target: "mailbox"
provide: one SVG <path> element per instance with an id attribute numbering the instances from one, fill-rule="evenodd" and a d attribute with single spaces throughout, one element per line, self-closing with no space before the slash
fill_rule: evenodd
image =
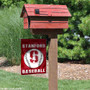
<path id="1" fill-rule="evenodd" d="M 58 45 L 57 34 L 59 34 L 63 33 L 63 29 L 67 29 L 68 27 L 68 18 L 72 16 L 71 15 L 69 11 L 68 10 L 66 5 L 46 5 L 42 4 L 44 5 L 38 4 L 24 4 L 22 11 L 21 16 L 24 20 L 24 29 L 31 29 L 29 30 L 33 33 L 31 34 L 39 35 L 37 34 L 44 35 L 48 35 L 50 39 L 49 46 L 48 54 L 49 64 L 49 90 L 57 90 L 58 88 L 57 70 L 57 57 Z"/>
<path id="2" fill-rule="evenodd" d="M 53 34 L 59 34 L 63 32 L 63 28 L 64 29 L 68 28 L 68 17 L 71 17 L 71 15 L 68 10 L 66 5 L 46 5 L 42 4 L 44 5 L 40 4 L 24 4 L 22 11 L 21 16 L 22 17 L 24 22 L 23 21 L 24 25 L 24 29 L 29 29 L 30 27 L 30 32 L 31 30 L 32 34 L 35 34 L 48 35 L 52 33 Z"/>

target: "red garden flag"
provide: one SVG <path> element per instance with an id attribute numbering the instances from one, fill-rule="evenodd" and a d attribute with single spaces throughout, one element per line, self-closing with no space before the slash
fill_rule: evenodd
<path id="1" fill-rule="evenodd" d="M 21 39 L 21 73 L 22 75 L 33 74 L 37 74 L 46 73 L 46 40 L 44 39 Z"/>

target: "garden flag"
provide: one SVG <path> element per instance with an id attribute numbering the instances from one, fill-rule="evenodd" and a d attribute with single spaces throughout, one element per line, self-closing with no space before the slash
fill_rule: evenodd
<path id="1" fill-rule="evenodd" d="M 33 74 L 37 74 L 46 73 L 46 40 L 44 39 L 21 39 L 21 73 L 22 75 Z"/>

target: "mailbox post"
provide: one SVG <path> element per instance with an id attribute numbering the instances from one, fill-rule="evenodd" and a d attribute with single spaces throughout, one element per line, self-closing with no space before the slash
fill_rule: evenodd
<path id="1" fill-rule="evenodd" d="M 49 90 L 58 90 L 58 80 L 57 75 L 58 77 L 57 73 L 58 69 L 57 71 L 57 65 L 58 67 L 57 62 L 57 55 L 58 57 L 57 52 L 58 48 L 57 50 L 58 47 L 57 42 L 57 35 L 56 34 L 54 35 L 50 35 L 49 38 L 50 36 L 49 50 L 49 56 L 48 54 L 49 62 Z"/>
<path id="2" fill-rule="evenodd" d="M 68 27 L 68 18 L 72 16 L 71 15 L 69 11 L 68 10 L 66 5 L 46 5 L 42 4 L 44 5 L 40 4 L 24 4 L 21 15 L 22 19 L 23 17 L 24 23 L 23 21 L 24 25 L 24 29 L 30 29 L 30 32 L 35 35 L 48 35 L 50 39 L 49 46 L 49 56 L 48 54 L 49 62 L 49 90 L 58 90 L 58 82 L 57 75 L 58 77 L 57 72 L 57 59 L 58 53 L 57 55 L 58 48 L 57 50 L 58 46 L 57 42 L 57 36 L 58 34 L 62 34 L 63 33 L 63 29 L 69 28 Z"/>

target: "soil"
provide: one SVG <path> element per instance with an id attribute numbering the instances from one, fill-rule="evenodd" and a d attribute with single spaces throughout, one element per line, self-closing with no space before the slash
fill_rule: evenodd
<path id="1" fill-rule="evenodd" d="M 64 63 L 58 63 L 58 79 L 61 79 L 59 80 L 64 79 L 79 80 L 90 80 L 90 65 L 88 64 L 78 64 Z M 8 62 L 7 61 L 6 58 L 2 57 L 0 57 L 0 69 L 3 70 L 8 71 L 6 72 L 11 72 L 21 74 L 21 66 L 20 65 L 18 66 L 10 66 L 6 65 L 6 67 L 4 63 Z M 49 61 L 47 59 L 47 70 L 46 74 L 33 74 L 29 76 L 34 76 L 39 77 L 48 78 L 48 71 L 49 73 L 48 69 L 48 65 Z"/>

